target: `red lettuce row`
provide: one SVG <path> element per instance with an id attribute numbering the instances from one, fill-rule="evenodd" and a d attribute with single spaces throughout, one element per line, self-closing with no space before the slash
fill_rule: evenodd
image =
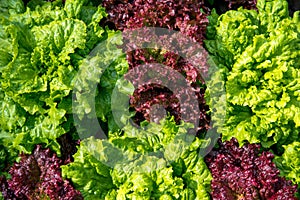
<path id="1" fill-rule="evenodd" d="M 2 196 L 0 196 L 0 198 L 3 197 L 4 199 L 17 200 L 19 199 L 15 196 L 15 195 L 13 191 L 13 189 L 12 191 L 9 187 L 6 179 L 5 176 L 1 176 L 3 177 L 0 177 L 0 190 L 2 194 Z"/>
<path id="2" fill-rule="evenodd" d="M 291 181 L 288 181 L 284 178 L 279 176 L 279 171 L 271 160 L 275 157 L 272 153 L 263 151 L 265 152 L 260 153 L 260 145 L 256 144 L 246 144 L 240 148 L 238 142 L 234 137 L 231 140 L 223 143 L 219 139 L 219 147 L 212 150 L 206 157 L 206 162 L 212 174 L 213 178 L 211 183 L 212 191 L 212 199 L 224 200 L 245 199 L 250 200 L 261 199 L 276 200 L 274 199 L 289 200 L 296 200 L 297 185 L 293 185 Z"/>
<path id="3" fill-rule="evenodd" d="M 207 16 L 210 14 L 210 7 L 218 5 L 216 1 L 210 6 L 209 1 L 199 0 L 191 0 L 187 1 L 175 0 L 170 1 L 150 0 L 145 1 L 137 0 L 128 1 L 110 0 L 104 0 L 101 4 L 105 7 L 108 14 L 108 21 L 113 23 L 118 30 L 124 30 L 145 27 L 145 26 L 166 28 L 172 30 L 178 31 L 191 38 L 196 42 L 202 44 L 205 37 L 206 28 L 208 24 Z M 178 55 L 174 52 L 163 50 L 143 49 L 139 49 L 127 53 L 127 59 L 130 69 L 136 68 L 143 64 L 156 63 L 161 63 L 181 73 L 192 86 L 198 99 L 200 113 L 199 120 L 200 121 L 198 134 L 204 132 L 209 128 L 210 116 L 207 114 L 208 108 L 204 99 L 205 87 L 198 82 L 201 80 L 201 75 L 198 70 L 186 60 Z M 179 104 L 176 95 L 182 94 L 173 94 L 168 88 L 153 84 L 147 85 L 137 89 L 131 97 L 130 106 L 136 113 L 133 120 L 138 123 L 145 120 L 150 121 L 151 108 L 156 104 L 160 104 L 164 109 L 174 116 L 178 123 L 181 118 L 180 108 L 184 106 Z M 247 8 L 255 8 L 256 1 L 231 1 L 223 0 L 220 5 L 224 5 L 228 8 L 243 6 Z M 198 65 L 208 68 L 207 63 L 204 61 Z"/>
<path id="4" fill-rule="evenodd" d="M 125 0 L 126 1 L 112 0 L 104 0 L 103 4 L 109 16 L 109 20 L 115 24 L 116 28 L 120 30 L 136 28 L 147 26 L 167 28 L 173 30 L 177 30 L 199 42 L 203 41 L 206 28 L 208 21 L 206 17 L 209 10 L 204 4 L 204 0 L 174 0 L 170 1 L 160 0 L 135 0 L 131 1 Z"/>
<path id="5" fill-rule="evenodd" d="M 131 69 L 135 68 L 139 72 L 139 65 L 143 63 L 146 64 L 158 62 L 166 66 L 170 67 L 170 69 L 178 72 L 184 76 L 186 80 L 190 83 L 190 86 L 193 90 L 198 100 L 198 107 L 193 109 L 200 109 L 199 122 L 198 133 L 203 133 L 209 129 L 210 117 L 207 113 L 209 109 L 204 98 L 205 87 L 200 81 L 202 78 L 199 70 L 194 67 L 184 59 L 174 53 L 168 52 L 162 55 L 155 57 L 152 55 L 158 55 L 152 50 L 141 50 L 137 50 L 126 55 Z M 181 116 L 180 108 L 189 106 L 187 105 L 180 105 L 177 97 L 185 94 L 174 94 L 171 90 L 166 87 L 160 85 L 154 84 L 148 84 L 136 89 L 134 93 L 130 99 L 130 105 L 136 112 L 134 120 L 138 123 L 144 120 L 150 121 L 150 114 L 153 110 L 152 111 L 153 106 L 158 104 L 160 105 L 175 118 L 176 122 L 178 122 L 182 119 Z M 207 65 L 204 62 L 203 65 Z"/>
<path id="6" fill-rule="evenodd" d="M 207 22 L 207 15 L 209 15 L 212 8 L 215 8 L 223 13 L 229 10 L 241 7 L 248 9 L 256 9 L 257 0 L 173 0 L 169 1 L 163 0 L 121 0 L 104 0 L 102 3 L 109 15 L 108 17 L 110 21 L 114 23 L 116 28 L 120 30 L 138 28 L 145 26 L 157 27 L 161 27 L 179 31 L 201 43 L 205 37 L 204 35 L 206 30 Z"/>
<path id="7" fill-rule="evenodd" d="M 210 7 L 224 4 L 226 8 L 231 8 L 241 6 L 248 8 L 255 8 L 256 1 L 232 1 L 222 0 L 221 4 L 215 2 L 200 0 L 190 0 L 186 1 L 178 0 L 167 1 L 159 0 L 149 0 L 145 1 L 137 0 L 126 1 L 112 0 L 104 0 L 102 4 L 108 14 L 108 21 L 113 23 L 118 30 L 125 30 L 146 27 L 157 27 L 166 28 L 171 30 L 178 31 L 187 36 L 197 43 L 202 44 L 205 38 L 206 28 L 208 24 L 207 16 L 210 14 Z M 137 68 L 144 64 L 155 63 L 160 63 L 169 67 L 173 70 L 180 72 L 192 86 L 198 99 L 198 108 L 194 108 L 200 110 L 198 130 L 198 134 L 205 132 L 209 129 L 210 117 L 207 113 L 209 109 L 205 102 L 204 95 L 206 88 L 200 80 L 202 79 L 199 70 L 188 62 L 188 59 L 183 58 L 177 54 L 179 52 L 171 52 L 167 47 L 163 50 L 151 49 L 140 49 L 127 52 L 127 60 L 129 64 L 129 69 Z M 137 89 L 131 97 L 130 106 L 136 113 L 133 120 L 138 123 L 145 120 L 150 121 L 150 114 L 154 105 L 159 104 L 175 118 L 178 123 L 181 119 L 180 108 L 187 106 L 185 105 L 180 105 L 176 97 L 182 94 L 173 94 L 168 88 L 157 85 L 149 84 Z M 204 59 L 198 65 L 204 68 L 208 68 L 208 65 Z M 144 35 L 149 36 L 146 32 Z"/>
<path id="8" fill-rule="evenodd" d="M 178 100 L 171 90 L 165 87 L 161 87 L 160 85 L 153 84 L 151 85 L 146 85 L 136 90 L 130 100 L 130 105 L 137 111 L 134 118 L 136 123 L 139 124 L 144 120 L 151 121 L 157 121 L 165 116 L 158 115 L 162 112 L 157 112 L 153 109 L 155 104 L 159 104 L 174 117 L 176 121 L 179 121 L 181 116 L 180 113 L 180 105 Z M 156 109 L 160 109 L 162 107 L 156 106 Z"/>
<path id="9" fill-rule="evenodd" d="M 177 0 L 169 1 L 139 1 L 141 0 L 129 1 L 104 0 L 103 4 L 108 14 L 108 21 L 113 22 L 118 30 L 125 30 L 144 27 L 145 26 L 166 28 L 172 30 L 179 31 L 183 34 L 191 38 L 195 42 L 202 44 L 208 21 L 207 16 L 210 11 L 205 5 L 203 0 L 189 1 L 181 1 Z M 139 49 L 127 52 L 127 59 L 130 69 L 137 68 L 142 64 L 159 63 L 168 66 L 171 70 L 175 70 L 182 74 L 191 85 L 198 99 L 200 115 L 199 133 L 204 132 L 208 129 L 210 120 L 207 114 L 208 108 L 205 103 L 204 96 L 205 89 L 202 84 L 198 84 L 201 76 L 198 70 L 183 58 L 176 54 L 176 52 L 170 52 L 165 50 L 149 49 Z M 149 84 L 137 89 L 131 97 L 130 106 L 136 113 L 133 120 L 138 123 L 145 120 L 150 120 L 149 115 L 151 111 L 151 107 L 156 104 L 160 105 L 174 117 L 179 124 L 181 117 L 180 108 L 184 105 L 179 105 L 177 96 L 182 94 L 174 94 L 167 88 L 159 85 Z M 206 66 L 205 60 L 201 65 Z"/>
<path id="10" fill-rule="evenodd" d="M 21 159 L 19 163 L 14 163 L 14 164 L 9 171 L 12 179 L 7 180 L 2 176 L 0 180 L 1 186 L 0 188 L 4 198 L 7 199 L 20 199 L 24 200 L 29 199 L 40 199 L 63 200 L 78 200 L 83 199 L 79 191 L 75 190 L 68 180 L 63 180 L 61 176 L 61 171 L 60 167 L 63 163 L 61 159 L 54 153 L 49 149 L 44 149 L 38 144 L 31 155 L 25 154 L 21 154 Z"/>
<path id="11" fill-rule="evenodd" d="M 125 30 L 146 27 L 159 27 L 181 32 L 183 34 L 189 37 L 200 44 L 202 44 L 205 37 L 206 28 L 208 24 L 207 16 L 210 14 L 210 8 L 220 6 L 226 6 L 225 10 L 232 9 L 242 6 L 246 8 L 256 8 L 256 0 L 250 1 L 237 0 L 233 1 L 224 0 L 218 1 L 190 0 L 186 1 L 178 0 L 167 1 L 159 0 L 149 0 L 145 1 L 137 0 L 126 1 L 112 0 L 105 0 L 101 3 L 105 8 L 108 15 L 108 21 L 113 23 L 118 30 Z M 167 47 L 163 50 L 151 49 L 140 49 L 127 52 L 127 59 L 130 69 L 141 67 L 140 65 L 152 63 L 160 63 L 169 67 L 181 73 L 192 86 L 198 99 L 200 114 L 199 119 L 200 123 L 198 127 L 198 134 L 205 132 L 209 129 L 210 117 L 207 113 L 209 109 L 204 99 L 205 86 L 199 83 L 202 78 L 197 68 L 192 65 L 185 59 L 176 54 L 178 52 L 170 52 Z M 145 120 L 150 121 L 151 108 L 156 104 L 160 105 L 174 117 L 178 123 L 181 118 L 180 108 L 186 105 L 179 105 L 177 96 L 182 94 L 173 94 L 168 88 L 157 85 L 149 84 L 137 89 L 131 97 L 130 106 L 136 113 L 133 120 L 138 123 Z M 198 64 L 205 68 L 209 68 L 205 60 Z"/>

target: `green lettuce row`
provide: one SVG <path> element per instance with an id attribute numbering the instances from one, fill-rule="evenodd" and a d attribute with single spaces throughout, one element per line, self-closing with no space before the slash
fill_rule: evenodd
<path id="1" fill-rule="evenodd" d="M 298 189 L 300 190 L 300 142 L 296 141 L 288 145 L 284 145 L 284 147 L 285 151 L 284 151 L 283 155 L 275 157 L 274 161 L 277 167 L 280 171 L 280 175 L 293 182 L 293 183 L 298 185 Z M 298 194 L 298 198 L 300 198 L 300 194 Z"/>
<path id="2" fill-rule="evenodd" d="M 176 125 L 173 118 L 162 120 L 160 124 L 150 123 L 140 129 L 136 129 L 130 126 L 124 127 L 123 131 L 112 134 L 108 140 L 102 140 L 91 137 L 83 140 L 77 152 L 74 156 L 74 162 L 62 167 L 62 173 L 64 177 L 70 179 L 76 188 L 80 190 L 85 199 L 106 199 L 178 199 L 209 199 L 209 195 L 211 175 L 203 159 L 199 154 L 200 148 L 206 147 L 208 141 L 201 140 L 190 135 L 186 134 L 188 129 L 192 127 L 188 124 Z"/>
<path id="3" fill-rule="evenodd" d="M 67 132 L 72 132 L 75 138 L 75 133 L 72 106 L 72 93 L 74 86 L 74 80 L 83 63 L 95 46 L 100 42 L 115 34 L 115 32 L 100 26 L 100 21 L 107 15 L 103 7 L 93 5 L 92 1 L 84 0 L 69 0 L 64 3 L 60 1 L 48 2 L 40 0 L 30 1 L 25 8 L 23 2 L 19 0 L 1 1 L 0 8 L 1 12 L 0 17 L 0 137 L 0 143 L 8 148 L 9 155 L 16 156 L 19 152 L 30 153 L 36 144 L 43 144 L 60 154 L 60 146 L 56 139 Z M 112 85 L 118 77 L 110 78 L 118 61 L 125 63 L 121 58 L 104 73 L 99 91 L 111 91 Z M 99 116 L 108 113 L 107 108 L 102 107 L 98 109 Z M 120 68 L 120 74 L 125 73 L 127 65 L 122 64 Z M 98 96 L 102 102 L 109 103 L 106 97 Z"/>
<path id="4" fill-rule="evenodd" d="M 226 98 L 220 99 L 226 107 L 226 114 L 224 127 L 218 130 L 222 135 L 223 140 L 229 140 L 233 137 L 237 138 L 241 146 L 246 139 L 251 143 L 261 143 L 263 147 L 268 148 L 273 145 L 282 152 L 281 144 L 288 144 L 294 141 L 299 141 L 300 119 L 300 106 L 299 102 L 300 96 L 299 89 L 300 73 L 300 29 L 299 12 L 295 13 L 293 18 L 289 17 L 288 8 L 288 3 L 284 0 L 274 0 L 270 1 L 262 0 L 258 0 L 257 5 L 258 11 L 245 9 L 231 10 L 220 16 L 213 12 L 210 18 L 210 23 L 207 33 L 206 47 L 223 74 L 225 80 L 219 80 L 219 84 L 225 84 L 226 90 Z M 215 121 L 223 121 L 222 114 L 221 117 L 216 117 Z"/>
<path id="5" fill-rule="evenodd" d="M 112 132 L 119 130 L 119 126 L 116 123 L 112 111 L 112 95 L 114 88 L 122 87 L 129 88 L 121 82 L 117 82 L 128 70 L 128 63 L 126 60 L 126 55 L 119 46 L 123 44 L 123 40 L 121 32 L 107 31 L 107 38 L 99 43 L 90 54 L 88 58 L 81 63 L 78 73 L 74 79 L 73 100 L 72 111 L 74 115 L 74 120 L 76 124 L 76 127 L 81 138 L 85 138 L 93 135 L 98 137 L 95 133 L 100 131 L 90 123 L 94 121 L 96 124 L 100 124 L 94 119 L 98 119 L 102 122 L 106 123 L 104 127 L 102 124 L 102 129 L 105 133 Z M 128 101 L 127 105 L 121 109 L 128 109 Z"/>

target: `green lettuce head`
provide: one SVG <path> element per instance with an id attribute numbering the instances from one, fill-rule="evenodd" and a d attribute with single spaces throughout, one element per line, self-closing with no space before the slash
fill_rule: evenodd
<path id="1" fill-rule="evenodd" d="M 293 183 L 298 185 L 298 191 L 300 188 L 300 175 L 299 177 L 300 171 L 300 142 L 296 141 L 288 145 L 284 145 L 285 152 L 280 156 L 276 156 L 274 161 L 276 165 L 279 169 L 280 171 L 280 175 L 286 177 L 286 179 L 291 180 Z M 299 194 L 298 193 L 298 198 L 300 198 Z"/>
<path id="2" fill-rule="evenodd" d="M 71 179 L 77 189 L 79 189 L 85 198 L 90 199 L 104 199 L 111 200 L 116 199 L 120 200 L 125 199 L 200 199 L 209 199 L 209 195 L 211 175 L 203 159 L 199 153 L 201 146 L 205 147 L 208 141 L 201 140 L 191 135 L 187 134 L 187 130 L 192 127 L 188 124 L 184 123 L 180 125 L 176 125 L 173 118 L 161 120 L 161 124 L 151 123 L 137 131 L 131 130 L 132 126 L 124 127 L 123 132 L 116 132 L 107 140 L 94 139 L 93 137 L 83 140 L 77 152 L 74 156 L 74 162 L 62 167 L 62 173 L 65 178 Z"/>
<path id="3" fill-rule="evenodd" d="M 226 116 L 224 128 L 219 130 L 222 135 L 223 140 L 229 140 L 233 137 L 237 138 L 241 146 L 246 139 L 251 143 L 256 143 L 260 142 L 262 146 L 267 148 L 275 144 L 279 151 L 283 150 L 281 144 L 288 144 L 295 140 L 299 140 L 300 122 L 300 95 L 299 91 L 300 87 L 300 36 L 299 12 L 295 13 L 293 18 L 289 17 L 288 8 L 288 3 L 284 0 L 258 0 L 257 4 L 258 12 L 254 10 L 246 10 L 241 8 L 237 10 L 231 10 L 220 16 L 213 12 L 210 18 L 210 24 L 207 34 L 208 39 L 205 43 L 214 60 L 223 72 L 224 80 L 219 81 L 220 85 L 225 83 L 226 93 L 226 101 L 222 103 L 226 105 Z"/>
<path id="4" fill-rule="evenodd" d="M 56 139 L 62 135 L 69 132 L 75 137 L 72 106 L 72 91 L 74 87 L 74 78 L 79 70 L 82 63 L 99 42 L 106 39 L 115 33 L 107 28 L 100 26 L 100 21 L 107 15 L 103 7 L 94 5 L 92 1 L 84 0 L 70 0 L 63 2 L 58 0 L 51 2 L 36 0 L 30 1 L 25 7 L 23 2 L 18 0 L 10 0 L 8 1 L 0 1 L 0 52 L 1 56 L 0 61 L 0 133 L 6 137 L 2 140 L 7 147 L 11 148 L 10 152 L 21 152 L 30 153 L 35 144 L 43 144 L 60 154 L 60 146 Z M 127 65 L 121 64 L 118 76 L 127 70 Z M 108 93 L 112 90 L 106 85 L 104 80 L 101 87 Z M 103 113 L 109 113 L 106 108 L 99 111 L 99 117 Z M 107 74 L 114 72 L 115 63 Z M 120 58 L 119 62 L 124 64 L 125 58 Z M 112 77 L 110 85 L 115 81 Z M 100 97 L 103 103 L 105 99 Z"/>

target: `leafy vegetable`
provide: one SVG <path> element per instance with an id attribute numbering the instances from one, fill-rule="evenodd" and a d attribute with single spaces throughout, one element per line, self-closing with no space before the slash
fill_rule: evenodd
<path id="1" fill-rule="evenodd" d="M 84 115 L 89 112 L 77 112 L 81 108 L 72 109 L 72 98 L 79 98 L 78 92 L 72 94 L 76 76 L 88 59 L 90 53 L 98 43 L 112 36 L 115 32 L 103 27 L 100 22 L 106 15 L 103 7 L 95 5 L 93 1 L 84 1 L 74 0 L 49 2 L 40 0 L 33 0 L 27 3 L 25 8 L 22 1 L 13 0 L 1 3 L 0 45 L 1 56 L 0 63 L 0 146 L 3 146 L 0 153 L 1 167 L 1 174 L 7 175 L 10 189 L 2 189 L 4 197 L 9 196 L 11 188 L 19 199 L 31 198 L 35 191 L 26 190 L 27 187 L 37 188 L 34 181 L 24 182 L 26 174 L 34 173 L 38 167 L 33 164 L 29 166 L 14 165 L 21 169 L 26 168 L 20 179 L 13 176 L 13 181 L 5 172 L 17 157 L 18 153 L 31 153 L 37 143 L 50 148 L 61 157 L 64 164 L 72 161 L 72 154 L 76 152 L 78 137 L 73 116 Z M 106 123 L 110 117 L 110 99 L 107 99 L 111 92 L 118 77 L 126 72 L 128 64 L 119 58 L 105 70 L 103 68 L 103 76 L 94 77 L 99 82 L 97 100 L 97 116 Z M 54 180 L 50 183 L 45 183 L 40 189 L 51 190 L 52 184 L 60 184 L 62 180 Z M 53 200 L 55 192 L 63 198 L 69 198 L 55 190 L 48 194 Z M 65 193 L 72 192 L 68 185 L 64 185 Z M 90 87 L 86 87 L 79 92 L 89 92 Z M 82 109 L 88 111 L 90 105 L 80 104 L 87 106 Z M 22 195 L 18 188 L 25 188 Z M 33 160 L 32 155 L 27 158 Z M 21 164 L 28 165 L 25 161 Z M 39 177 L 35 175 L 35 180 Z"/>
<path id="2" fill-rule="evenodd" d="M 83 199 L 79 192 L 74 189 L 67 180 L 63 180 L 61 176 L 61 172 L 60 168 L 62 161 L 56 155 L 48 149 L 42 149 L 39 144 L 31 155 L 21 154 L 21 160 L 19 163 L 15 163 L 9 172 L 12 178 L 6 182 L 4 177 L 2 178 L 1 185 L 1 190 L 3 194 L 5 199 L 51 199 L 55 200 L 60 199 Z"/>
<path id="3" fill-rule="evenodd" d="M 229 141 L 223 143 L 219 140 L 219 147 L 212 150 L 206 158 L 206 162 L 212 174 L 213 178 L 211 185 L 212 187 L 212 199 L 222 199 L 226 200 L 233 199 L 289 199 L 297 199 L 295 195 L 297 191 L 297 186 L 288 181 L 284 178 L 279 177 L 279 172 L 272 160 L 275 156 L 271 153 L 265 151 L 259 154 L 260 146 L 255 144 L 246 144 L 240 148 L 237 140 L 234 138 Z"/>
<path id="4" fill-rule="evenodd" d="M 147 26 L 154 27 L 160 27 L 178 31 L 192 39 L 195 42 L 202 44 L 206 27 L 208 22 L 206 17 L 210 10 L 205 6 L 204 1 L 171 1 L 167 2 L 159 1 L 154 2 L 150 1 L 114 1 L 106 0 L 102 3 L 108 13 L 108 21 L 113 22 L 117 29 L 124 30 L 139 28 Z M 174 52 L 170 51 L 166 45 L 164 49 L 137 49 L 127 52 L 127 60 L 129 65 L 129 69 L 135 69 L 138 74 L 142 74 L 139 70 L 145 64 L 156 63 L 160 63 L 167 66 L 172 70 L 177 71 L 182 74 L 191 85 L 192 90 L 194 90 L 198 100 L 198 106 L 200 111 L 198 117 L 200 122 L 198 134 L 208 131 L 210 119 L 207 113 L 208 109 L 203 96 L 204 96 L 205 87 L 200 83 L 201 75 L 197 67 L 189 63 L 188 60 L 181 57 Z M 137 113 L 133 116 L 133 120 L 138 124 L 145 120 L 151 121 L 159 121 L 160 117 L 155 119 L 154 115 L 150 116 L 155 111 L 156 107 L 162 108 L 174 116 L 178 124 L 182 119 L 183 113 L 180 112 L 180 109 L 186 106 L 179 103 L 178 97 L 185 94 L 176 94 L 168 88 L 162 85 L 156 84 L 145 84 L 135 90 L 133 94 L 130 98 L 130 108 Z M 199 60 L 198 67 L 208 68 L 204 60 Z M 145 40 L 150 39 L 150 35 L 145 32 L 144 37 Z M 164 35 L 160 35 L 161 38 L 167 37 Z M 178 41 L 183 38 L 177 38 Z"/>
<path id="5" fill-rule="evenodd" d="M 24 6 L 22 0 L 1 0 L 0 3 L 0 10 L 2 15 L 7 16 L 8 16 L 10 12 L 13 13 L 21 13 L 25 11 Z"/>
<path id="6" fill-rule="evenodd" d="M 293 183 L 298 185 L 298 190 L 299 192 L 300 182 L 300 176 L 299 178 L 300 170 L 300 146 L 300 142 L 296 141 L 288 145 L 284 145 L 285 152 L 280 156 L 276 156 L 274 161 L 276 165 L 279 169 L 280 171 L 280 175 L 293 182 Z M 298 198 L 300 198 L 299 193 L 298 191 Z"/>
<path id="7" fill-rule="evenodd" d="M 5 176 L 1 176 L 0 179 L 0 187 L 1 185 L 0 189 L 1 193 L 0 194 L 0 199 L 3 200 L 4 200 L 5 197 L 7 199 L 18 200 L 18 199 L 15 195 L 13 191 L 9 187 Z"/>
<path id="8" fill-rule="evenodd" d="M 293 18 L 289 17 L 287 2 L 281 0 L 235 1 L 223 0 L 219 9 L 236 9 L 241 6 L 259 11 L 240 9 L 218 16 L 214 10 L 208 18 L 210 10 L 206 1 L 142 1 L 54 0 L 0 0 L 0 181 L 1 199 L 165 199 L 274 199 L 296 199 L 297 186 L 291 183 L 298 183 L 300 107 L 298 102 L 299 96 L 299 11 Z M 200 114 L 199 133 L 206 132 L 210 127 L 210 111 L 214 112 L 213 119 L 225 141 L 235 136 L 243 147 L 234 138 L 229 142 L 221 143 L 206 158 L 207 166 L 200 154 L 213 142 L 191 134 L 192 125 L 182 121 L 180 108 L 190 103 L 179 104 L 178 96 L 184 96 L 158 84 L 148 84 L 136 89 L 130 99 L 130 107 L 112 108 L 114 88 L 121 89 L 124 93 L 133 92 L 132 85 L 118 80 L 129 70 L 136 70 L 137 80 L 143 73 L 142 64 L 160 63 L 181 74 L 197 97 Z M 126 46 L 126 36 L 110 29 L 114 23 L 116 29 L 125 30 L 147 26 L 162 27 L 181 32 L 200 46 L 207 37 L 205 44 L 221 70 L 208 69 L 207 53 L 196 62 L 198 69 L 171 47 L 185 45 L 184 38 L 170 38 L 164 49 L 140 49 L 125 53 L 120 47 Z M 135 110 L 134 120 L 141 126 L 136 127 L 129 123 L 127 118 L 115 119 L 118 109 Z M 274 156 L 268 152 L 259 153 L 260 146 L 251 143 L 261 142 L 263 147 L 271 149 L 280 154 L 274 159 L 282 175 L 292 181 L 286 181 L 272 162 Z M 199 71 L 199 66 L 213 77 L 206 87 Z M 165 119 L 153 112 L 165 108 L 174 117 Z M 103 135 L 99 134 L 101 128 L 110 135 L 108 140 L 100 139 Z M 226 98 L 219 89 L 220 85 L 227 87 Z M 126 126 L 120 129 L 116 120 L 125 121 Z M 152 40 L 146 31 L 144 40 Z M 212 7 L 218 2 L 209 0 Z M 206 99 L 210 103 L 211 111 L 206 104 Z M 167 76 L 170 82 L 175 77 Z M 159 35 L 162 41 L 165 35 Z"/>
<path id="9" fill-rule="evenodd" d="M 85 138 L 94 135 L 92 136 L 103 137 L 95 134 L 100 131 L 113 132 L 119 130 L 119 126 L 115 122 L 112 112 L 111 100 L 112 92 L 116 86 L 117 80 L 121 78 L 128 70 L 128 64 L 125 58 L 125 54 L 119 46 L 123 44 L 122 33 L 106 30 L 107 37 L 97 45 L 86 59 L 80 64 L 78 73 L 77 74 L 73 81 L 74 85 L 72 93 L 73 97 L 72 102 L 72 110 L 76 125 L 77 131 L 80 130 L 80 138 Z M 89 125 L 94 119 L 106 123 L 107 130 L 99 130 L 94 125 Z M 95 120 L 96 125 L 100 123 Z"/>
<path id="10" fill-rule="evenodd" d="M 109 140 L 99 140 L 92 138 L 83 140 L 78 151 L 74 156 L 74 162 L 62 167 L 62 172 L 64 177 L 71 179 L 77 189 L 79 189 L 86 199 L 148 199 L 152 198 L 159 199 L 209 199 L 209 185 L 211 177 L 202 157 L 199 154 L 200 146 L 204 147 L 208 141 L 204 141 L 187 134 L 187 130 L 192 127 L 188 124 L 175 125 L 174 119 L 161 120 L 161 124 L 151 123 L 141 129 L 135 129 L 131 126 L 124 127 L 124 132 L 112 134 Z"/>
<path id="11" fill-rule="evenodd" d="M 199 42 L 202 42 L 204 37 L 206 26 L 208 21 L 206 17 L 209 10 L 204 4 L 204 0 L 186 1 L 174 0 L 166 2 L 162 1 L 156 1 L 154 4 L 153 1 L 142 1 L 140 0 L 128 1 L 104 0 L 102 3 L 106 9 L 108 14 L 108 20 L 113 22 L 115 24 L 116 28 L 120 30 L 136 28 L 140 28 L 144 26 L 161 27 L 179 31 L 188 36 L 194 39 Z"/>
<path id="12" fill-rule="evenodd" d="M 1 87 L 0 92 L 0 132 L 6 137 L 1 140 L 10 153 L 17 152 L 30 153 L 36 144 L 43 144 L 56 152 L 60 155 L 60 144 L 56 139 L 67 133 L 76 139 L 76 133 L 73 126 L 72 96 L 71 92 L 74 86 L 73 80 L 79 69 L 81 64 L 95 46 L 101 41 L 108 37 L 108 32 L 114 33 L 100 26 L 100 21 L 107 15 L 101 6 L 96 7 L 91 1 L 69 0 L 63 3 L 59 1 L 49 2 L 39 0 L 29 1 L 25 10 L 22 1 L 10 0 L 0 8 L 5 11 L 0 14 L 1 23 L 0 28 L 0 47 L 1 51 L 0 70 Z"/>
<path id="13" fill-rule="evenodd" d="M 257 4 L 258 12 L 251 10 L 246 10 L 241 8 L 236 11 L 231 10 L 220 16 L 215 13 L 211 15 L 209 28 L 207 34 L 206 46 L 209 52 L 213 55 L 213 59 L 223 72 L 224 80 L 219 80 L 222 85 L 225 80 L 226 94 L 226 111 L 225 126 L 220 130 L 223 140 L 228 140 L 232 137 L 236 137 L 241 145 L 247 140 L 251 143 L 261 142 L 263 147 L 268 148 L 275 144 L 280 153 L 282 144 L 287 144 L 295 140 L 299 140 L 299 127 L 300 123 L 299 119 L 300 107 L 298 102 L 299 96 L 298 90 L 300 54 L 299 47 L 300 42 L 299 37 L 300 26 L 299 25 L 299 18 L 296 13 L 293 18 L 289 18 L 287 1 L 281 0 L 276 0 L 270 1 L 258 0 Z M 223 118 L 218 118 L 214 120 L 223 120 Z"/>

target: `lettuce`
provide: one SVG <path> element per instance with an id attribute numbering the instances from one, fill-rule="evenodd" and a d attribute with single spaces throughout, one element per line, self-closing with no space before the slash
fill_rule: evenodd
<path id="1" fill-rule="evenodd" d="M 238 142 L 234 137 L 229 141 L 223 142 L 219 139 L 218 143 L 218 147 L 213 149 L 205 158 L 205 160 L 212 174 L 213 178 L 211 185 L 212 189 L 212 199 L 252 199 L 285 199 L 296 200 L 295 194 L 297 194 L 297 185 L 294 185 L 291 181 L 287 180 L 283 177 L 280 177 L 280 173 L 273 162 L 274 155 L 270 152 L 261 150 L 261 145 L 257 144 L 246 144 L 241 147 L 240 148 Z"/>
<path id="2" fill-rule="evenodd" d="M 231 10 L 220 16 L 215 13 L 210 16 L 210 23 L 207 34 L 208 40 L 205 41 L 206 47 L 219 67 L 223 74 L 224 80 L 218 80 L 219 84 L 225 84 L 226 90 L 226 101 L 222 103 L 226 110 L 226 114 L 224 127 L 220 130 L 223 140 L 229 140 L 233 137 L 237 138 L 241 145 L 247 140 L 251 143 L 261 143 L 263 147 L 267 148 L 275 145 L 279 152 L 283 150 L 281 144 L 288 144 L 295 140 L 299 140 L 300 122 L 299 87 L 300 73 L 299 75 L 300 52 L 299 47 L 300 43 L 299 36 L 300 31 L 299 20 L 299 12 L 295 14 L 293 18 L 289 17 L 287 1 L 281 0 L 274 0 L 270 1 L 258 0 L 257 3 L 258 12 L 254 10 L 246 10 L 241 8 L 236 11 Z M 220 121 L 225 120 L 222 118 L 214 119 Z"/>
<path id="3" fill-rule="evenodd" d="M 192 127 L 188 124 L 184 123 L 180 125 L 176 125 L 173 118 L 162 120 L 160 124 L 152 123 L 145 126 L 140 129 L 136 129 L 128 125 L 122 131 L 111 134 L 109 140 L 102 140 L 91 137 L 82 141 L 77 153 L 74 156 L 74 162 L 62 167 L 62 173 L 65 178 L 69 178 L 86 199 L 148 199 L 152 198 L 159 199 L 209 199 L 209 192 L 211 177 L 210 173 L 203 159 L 199 154 L 200 147 L 205 147 L 208 141 L 204 141 L 187 134 L 187 130 Z"/>
<path id="4" fill-rule="evenodd" d="M 93 135 L 99 137 L 94 134 L 100 131 L 111 132 L 117 131 L 119 127 L 115 122 L 112 112 L 111 104 L 113 91 L 116 86 L 117 82 L 128 70 L 128 64 L 126 60 L 126 56 L 122 50 L 118 47 L 123 43 L 122 33 L 106 30 L 107 37 L 95 47 L 88 57 L 79 65 L 79 70 L 76 76 L 73 80 L 74 87 L 72 93 L 73 97 L 72 110 L 78 132 L 81 138 L 85 138 Z M 106 125 L 101 127 L 96 127 L 95 124 L 99 124 L 98 120 Z M 102 127 L 106 127 L 106 130 L 102 130 Z M 91 125 L 94 121 L 95 123 Z"/>
<path id="5" fill-rule="evenodd" d="M 10 12 L 11 13 L 20 13 L 24 12 L 25 8 L 22 0 L 1 0 L 0 3 L 0 13 L 4 16 L 8 16 Z"/>
<path id="6" fill-rule="evenodd" d="M 286 179 L 291 180 L 293 183 L 298 185 L 298 190 L 300 187 L 300 176 L 299 178 L 300 170 L 300 142 L 296 141 L 288 145 L 284 145 L 284 149 L 285 149 L 284 153 L 280 156 L 276 156 L 274 160 L 274 161 L 276 165 L 279 169 L 280 171 L 280 175 L 286 177 Z M 298 197 L 299 199 L 299 195 L 298 193 Z"/>
<path id="7" fill-rule="evenodd" d="M 0 123 L 1 143 L 7 147 L 10 154 L 23 152 L 31 153 L 35 144 L 43 144 L 53 150 L 60 155 L 60 145 L 56 139 L 66 133 L 71 133 L 76 138 L 72 107 L 72 93 L 74 86 L 74 79 L 84 61 L 99 42 L 114 34 L 114 32 L 100 25 L 100 21 L 107 15 L 103 7 L 94 5 L 91 1 L 69 0 L 65 2 L 59 1 L 50 2 L 35 0 L 28 3 L 26 8 L 21 0 L 11 0 L 1 3 L 0 26 Z M 102 90 L 109 90 L 108 84 L 102 84 Z M 127 68 L 123 64 L 121 71 L 125 73 Z M 114 65 L 110 68 L 113 72 Z"/>

